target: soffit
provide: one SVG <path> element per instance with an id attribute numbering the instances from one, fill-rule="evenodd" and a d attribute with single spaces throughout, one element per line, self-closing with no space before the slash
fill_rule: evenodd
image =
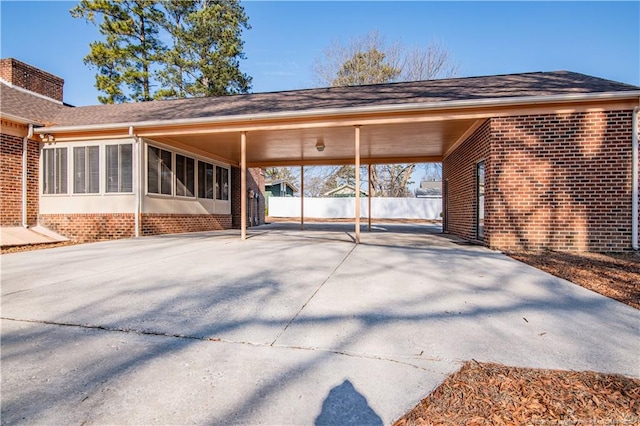
<path id="1" fill-rule="evenodd" d="M 355 154 L 355 134 L 354 125 L 323 128 L 304 128 L 288 130 L 264 130 L 247 132 L 247 162 L 249 166 L 344 164 L 353 163 Z M 366 125 L 361 127 L 360 142 L 360 154 L 362 163 L 380 163 L 413 161 L 417 162 L 440 161 L 443 154 L 477 120 L 467 119 L 415 123 Z M 240 132 L 189 135 L 179 135 L 167 137 L 154 137 L 153 140 L 169 145 L 187 148 L 194 148 L 199 152 L 226 159 L 235 164 L 240 163 Z M 324 149 L 321 153 L 315 148 L 318 143 L 324 144 Z"/>

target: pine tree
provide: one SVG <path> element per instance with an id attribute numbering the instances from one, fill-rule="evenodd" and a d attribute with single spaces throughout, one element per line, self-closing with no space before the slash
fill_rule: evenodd
<path id="1" fill-rule="evenodd" d="M 71 11 L 72 17 L 83 18 L 97 26 L 104 39 L 90 44 L 90 52 L 84 59 L 86 64 L 97 69 L 96 87 L 105 94 L 98 97 L 101 103 L 118 103 L 130 101 L 146 101 L 154 99 L 220 95 L 249 92 L 252 78 L 239 70 L 240 60 L 245 58 L 243 51 L 242 30 L 250 28 L 246 14 L 238 0 L 82 0 Z M 171 40 L 168 46 L 161 42 L 161 36 L 167 34 Z"/>
<path id="2" fill-rule="evenodd" d="M 182 0 L 165 0 L 166 18 L 164 29 L 171 35 L 173 46 L 166 55 L 166 67 L 158 74 L 164 88 L 156 94 L 156 98 L 167 98 L 191 96 L 214 96 L 239 93 L 247 93 L 250 88 L 251 78 L 239 70 L 239 60 L 245 58 L 243 51 L 242 30 L 250 28 L 246 14 L 237 0 L 198 0 L 186 2 Z"/>
<path id="3" fill-rule="evenodd" d="M 96 87 L 107 95 L 99 98 L 101 103 L 112 103 L 128 101 L 147 101 L 152 99 L 151 87 L 153 67 L 158 61 L 165 49 L 159 39 L 160 24 L 164 19 L 157 0 L 122 0 L 118 1 L 102 0 L 83 0 L 71 10 L 72 17 L 83 18 L 95 25 L 97 16 L 102 16 L 102 20 L 98 25 L 100 33 L 105 37 L 106 41 L 96 41 L 90 44 L 90 52 L 84 59 L 85 63 L 98 69 L 96 77 Z"/>

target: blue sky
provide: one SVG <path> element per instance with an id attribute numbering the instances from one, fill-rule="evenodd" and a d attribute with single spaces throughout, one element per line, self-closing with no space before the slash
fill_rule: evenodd
<path id="1" fill-rule="evenodd" d="M 460 76 L 467 76 L 567 69 L 640 86 L 640 2 L 371 2 L 248 1 L 243 3 L 252 28 L 244 33 L 246 60 L 241 63 L 242 70 L 252 76 L 254 92 L 289 90 L 312 86 L 311 64 L 333 40 L 344 40 L 376 30 L 389 40 L 398 40 L 408 45 L 426 44 L 436 38 L 442 41 L 460 65 Z M 65 79 L 65 101 L 77 106 L 97 103 L 97 92 L 94 88 L 94 71 L 84 65 L 83 58 L 88 52 L 88 44 L 99 37 L 97 29 L 80 19 L 73 19 L 68 12 L 76 2 L 54 1 L 46 2 L 1 0 L 0 4 L 1 24 L 0 56 L 15 58 L 44 69 Z"/>

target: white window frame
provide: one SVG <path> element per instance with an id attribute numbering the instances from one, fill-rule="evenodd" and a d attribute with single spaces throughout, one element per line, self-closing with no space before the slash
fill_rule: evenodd
<path id="1" fill-rule="evenodd" d="M 215 192 L 216 184 L 215 186 L 216 178 L 216 165 L 210 161 L 206 161 L 198 159 L 197 161 L 196 182 L 196 197 L 201 200 L 208 200 L 215 201 L 216 194 Z M 206 166 L 211 166 L 212 173 L 211 180 L 211 196 L 210 198 L 206 196 L 207 192 L 206 183 Z M 205 165 L 204 171 L 205 175 L 204 174 L 205 180 L 204 197 L 200 197 L 200 174 L 201 164 Z"/>
<path id="2" fill-rule="evenodd" d="M 135 145 L 130 142 L 124 143 L 108 143 L 104 144 L 104 171 L 103 175 L 104 179 L 104 195 L 129 195 L 134 193 L 134 185 L 136 173 L 136 167 L 135 163 L 136 159 L 135 152 Z M 118 191 L 109 191 L 109 178 L 108 155 L 108 148 L 114 146 L 118 147 L 117 153 L 118 153 L 117 163 L 118 183 Z M 121 147 L 124 146 L 131 146 L 131 183 L 130 181 L 131 191 L 122 191 L 123 173 Z"/>
<path id="3" fill-rule="evenodd" d="M 175 197 L 175 187 L 174 183 L 175 179 L 175 152 L 169 149 L 153 144 L 147 144 L 147 148 L 145 154 L 145 180 L 146 194 L 151 196 L 164 197 L 168 198 Z M 167 152 L 171 155 L 171 165 L 170 172 L 171 176 L 169 180 L 170 184 L 170 193 L 162 193 L 162 168 L 158 168 L 158 188 L 159 192 L 150 192 L 149 187 L 149 150 L 152 148 Z"/>
<path id="4" fill-rule="evenodd" d="M 181 153 L 177 152 L 173 152 L 173 158 L 174 168 L 173 173 L 174 179 L 175 197 L 194 199 L 196 198 L 197 190 L 197 160 L 191 156 Z M 186 166 L 189 160 L 193 161 L 193 172 L 192 176 L 193 182 L 193 191 L 191 195 L 188 194 L 188 189 L 186 185 L 180 180 L 177 172 L 178 166 L 178 156 L 183 157 L 185 161 L 185 177 L 187 177 L 187 168 Z M 185 190 L 185 194 L 178 194 L 179 182 L 184 186 Z"/>
<path id="5" fill-rule="evenodd" d="M 231 201 L 231 172 L 229 166 L 224 166 L 216 165 L 216 171 L 214 180 L 215 194 L 215 200 L 221 202 L 227 202 Z M 223 192 L 220 187 L 220 183 L 218 180 L 218 174 L 217 170 L 218 168 L 226 170 L 227 176 L 227 198 L 218 198 L 218 193 L 219 191 L 222 197 Z"/>
<path id="6" fill-rule="evenodd" d="M 72 172 L 71 179 L 72 189 L 71 193 L 75 196 L 85 196 L 83 195 L 93 196 L 101 194 L 101 175 L 100 171 L 101 157 L 101 149 L 100 145 L 79 145 L 71 147 L 72 156 L 71 167 Z M 89 154 L 90 150 L 89 148 L 97 148 L 97 168 L 98 166 L 97 175 L 98 183 L 96 192 L 88 192 L 89 187 L 90 167 L 89 167 L 91 163 Z M 82 149 L 84 152 L 84 191 L 79 191 L 76 187 L 76 176 L 77 172 L 76 167 L 76 158 L 77 152 Z"/>
<path id="7" fill-rule="evenodd" d="M 155 141 L 145 141 L 144 146 L 144 160 L 143 167 L 145 194 L 146 196 L 164 198 L 175 198 L 197 200 L 208 200 L 215 203 L 230 203 L 232 198 L 232 187 L 231 166 L 204 156 L 196 154 L 192 152 L 178 149 L 172 146 L 163 144 Z M 165 151 L 170 152 L 172 156 L 172 167 L 171 171 L 172 177 L 172 190 L 170 195 L 168 194 L 149 192 L 149 148 L 153 148 Z M 195 165 L 194 196 L 182 196 L 176 194 L 176 155 L 181 155 L 194 160 Z M 199 191 L 198 172 L 198 162 L 202 162 L 213 166 L 213 198 L 202 198 L 198 196 Z M 216 168 L 226 169 L 228 184 L 228 197 L 226 200 L 217 198 L 217 177 Z"/>
<path id="8" fill-rule="evenodd" d="M 42 148 L 41 161 L 42 181 L 41 194 L 44 196 L 70 196 L 69 185 L 70 167 L 69 154 L 69 150 L 67 146 L 59 147 L 51 146 Z M 46 192 L 47 184 L 46 156 L 45 151 L 52 151 L 54 154 L 54 172 L 53 176 L 54 184 L 54 192 Z M 62 169 L 65 170 L 66 175 L 65 184 L 65 191 L 60 193 L 57 189 L 57 184 L 63 182 L 58 178 L 60 170 L 57 159 L 59 155 L 56 153 L 65 151 L 66 163 Z"/>

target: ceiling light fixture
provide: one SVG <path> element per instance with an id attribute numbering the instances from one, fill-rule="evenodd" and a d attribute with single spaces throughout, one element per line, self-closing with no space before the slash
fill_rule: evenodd
<path id="1" fill-rule="evenodd" d="M 316 144 L 316 148 L 318 152 L 320 152 L 324 151 L 325 147 L 324 142 L 321 140 L 319 140 Z"/>

